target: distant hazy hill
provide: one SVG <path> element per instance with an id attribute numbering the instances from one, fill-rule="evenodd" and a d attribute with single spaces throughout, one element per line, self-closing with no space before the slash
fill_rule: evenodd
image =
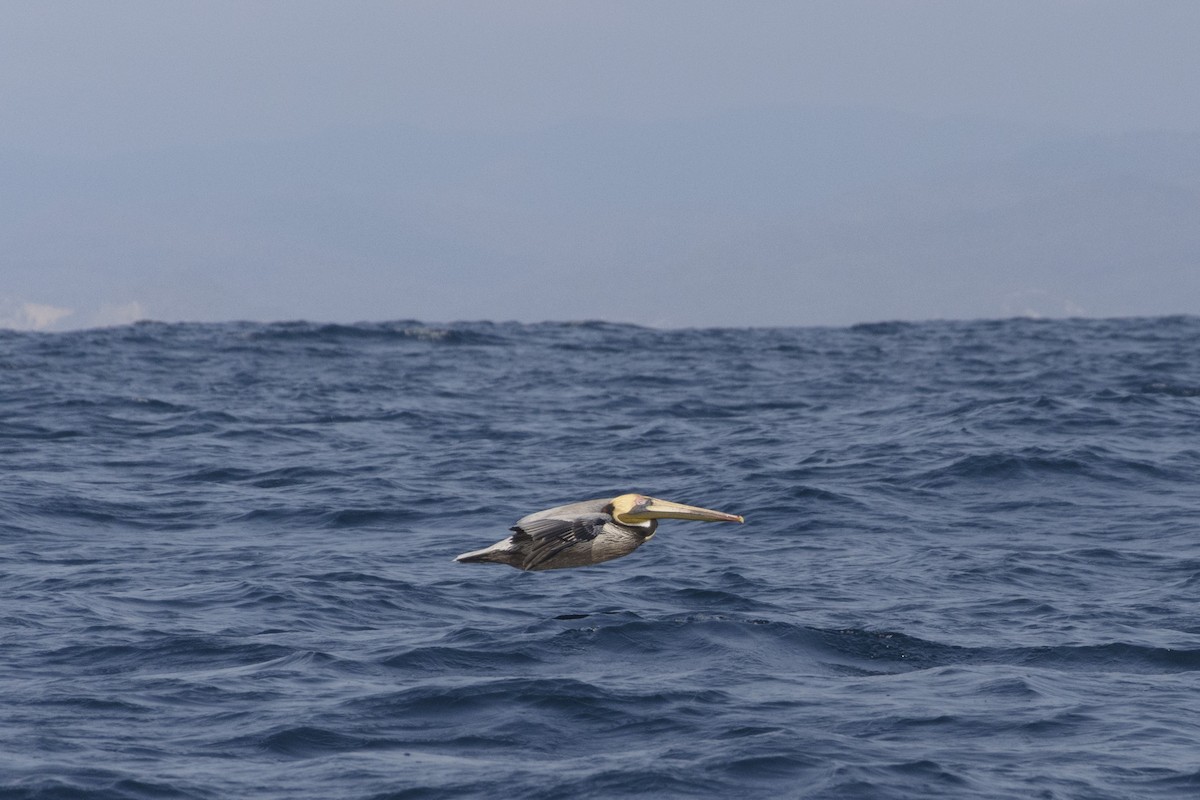
<path id="1" fill-rule="evenodd" d="M 527 319 L 596 317 L 671 324 L 818 324 L 889 318 L 1000 316 L 1025 313 L 1109 315 L 1200 311 L 1200 136 L 1151 134 L 1112 139 L 1049 137 L 964 120 L 934 121 L 864 110 L 758 111 L 640 126 L 595 121 L 523 135 L 439 134 L 409 129 L 347 133 L 306 141 L 232 143 L 218 148 L 140 153 L 83 163 L 14 153 L 0 159 L 3 266 L 0 296 L 75 308 L 135 301 L 158 318 L 444 318 L 511 316 Z"/>

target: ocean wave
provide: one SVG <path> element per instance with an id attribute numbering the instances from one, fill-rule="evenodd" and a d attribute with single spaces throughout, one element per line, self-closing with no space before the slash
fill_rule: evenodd
<path id="1" fill-rule="evenodd" d="M 496 345 L 506 343 L 505 338 L 494 330 L 490 331 L 454 326 L 444 327 L 428 325 L 417 321 L 406 320 L 397 322 L 344 324 L 298 322 L 274 323 L 247 331 L 247 338 L 253 341 L 302 342 L 336 342 L 350 340 L 377 340 L 390 342 L 405 341 L 446 345 Z"/>
<path id="2" fill-rule="evenodd" d="M 0 590 L 4 593 L 0 797 L 187 798 L 740 796 L 831 798 L 1192 797 L 1200 635 L 1192 600 L 1200 579 L 1194 346 L 1200 318 L 1180 319 L 883 323 L 847 329 L 661 330 L 603 323 L 147 324 L 60 334 L 0 333 L 0 456 Z M 738 527 L 665 519 L 653 540 L 628 557 L 592 567 L 536 573 L 453 562 L 456 554 L 500 540 L 522 515 L 554 504 L 635 490 L 746 515 Z"/>

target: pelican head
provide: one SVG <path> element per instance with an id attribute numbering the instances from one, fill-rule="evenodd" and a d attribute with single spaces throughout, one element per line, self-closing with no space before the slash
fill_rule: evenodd
<path id="1" fill-rule="evenodd" d="M 625 494 L 614 499 L 611 504 L 613 518 L 619 523 L 630 525 L 642 525 L 656 519 L 669 518 L 704 521 L 744 522 L 743 517 L 712 510 L 680 504 L 638 494 Z"/>

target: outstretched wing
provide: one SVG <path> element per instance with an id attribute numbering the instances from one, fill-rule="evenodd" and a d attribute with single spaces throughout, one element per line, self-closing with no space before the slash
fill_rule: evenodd
<path id="1" fill-rule="evenodd" d="M 527 543 L 528 553 L 521 566 L 526 570 L 532 570 L 572 546 L 595 539 L 599 535 L 610 518 L 602 514 L 591 514 L 569 519 L 547 518 L 525 521 L 513 528 L 512 542 L 519 544 Z"/>

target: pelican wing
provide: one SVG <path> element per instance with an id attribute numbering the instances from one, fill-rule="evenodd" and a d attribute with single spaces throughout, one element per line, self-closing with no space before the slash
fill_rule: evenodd
<path id="1" fill-rule="evenodd" d="M 531 519 L 527 518 L 513 528 L 512 542 L 517 543 L 528 543 L 528 554 L 521 565 L 523 569 L 532 570 L 574 545 L 592 540 L 599 536 L 610 517 L 603 514 L 589 514 L 569 519 L 553 518 Z"/>
<path id="2" fill-rule="evenodd" d="M 559 521 L 571 521 L 583 517 L 600 514 L 606 505 L 612 503 L 611 499 L 598 498 L 559 506 L 547 509 L 530 514 L 517 521 L 516 526 L 524 529 L 528 523 L 541 520 L 552 519 Z"/>

